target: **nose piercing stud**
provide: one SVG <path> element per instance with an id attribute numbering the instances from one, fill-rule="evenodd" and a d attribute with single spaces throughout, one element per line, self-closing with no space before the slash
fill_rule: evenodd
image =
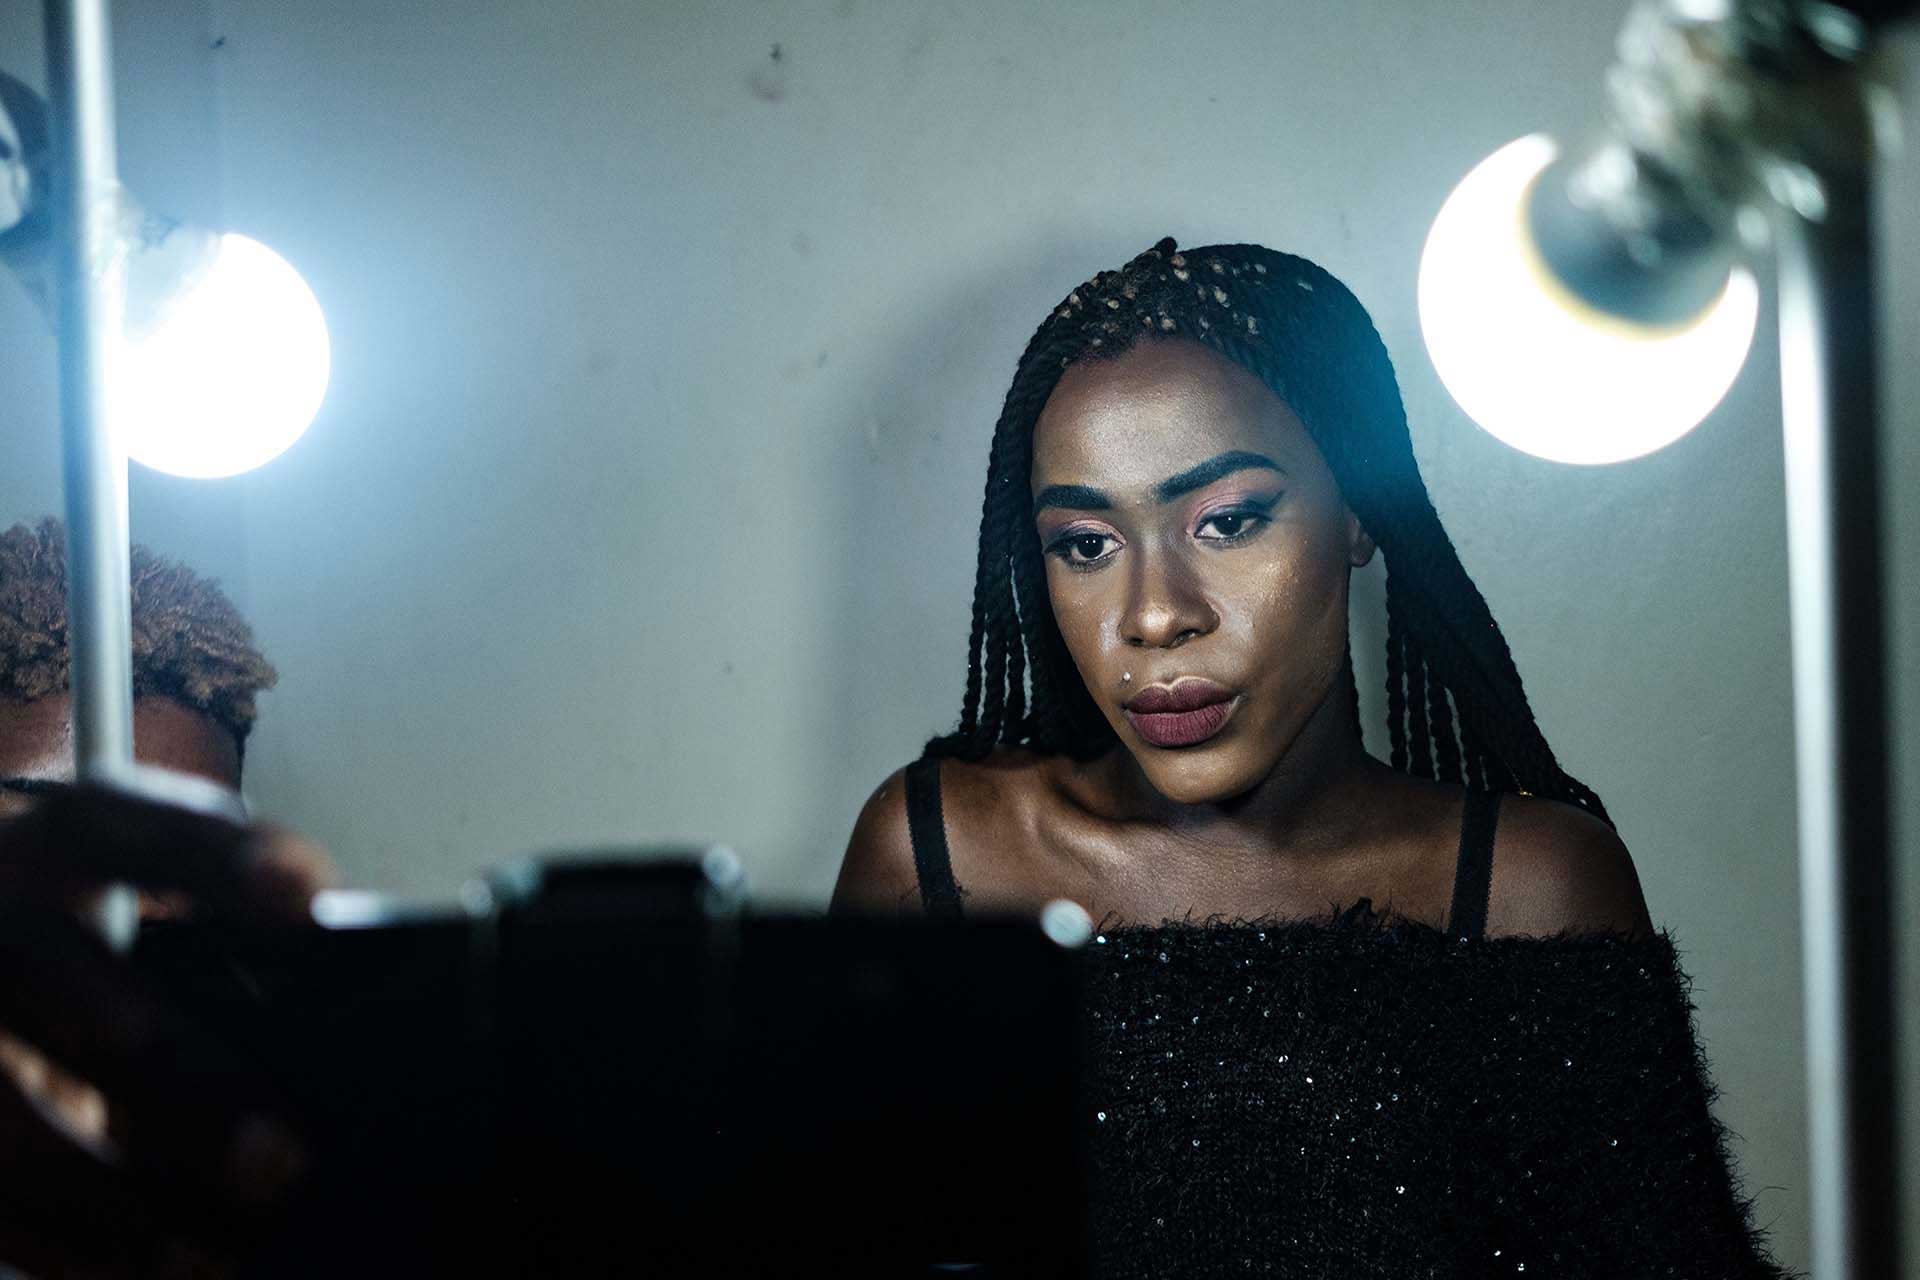
<path id="1" fill-rule="evenodd" d="M 1123 671 L 1122 678 L 1123 683 L 1131 681 L 1131 674 Z"/>

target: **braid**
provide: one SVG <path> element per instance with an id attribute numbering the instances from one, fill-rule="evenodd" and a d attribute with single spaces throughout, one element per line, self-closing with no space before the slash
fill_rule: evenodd
<path id="1" fill-rule="evenodd" d="M 1387 593 L 1388 632 L 1387 637 L 1387 667 L 1388 721 L 1391 753 L 1390 764 L 1394 769 L 1404 772 L 1408 770 L 1408 750 L 1405 720 L 1406 702 L 1404 684 L 1406 629 L 1399 605 L 1400 597 L 1390 576 Z"/>
<path id="2" fill-rule="evenodd" d="M 1006 668 L 1007 690 L 1004 717 L 1016 738 L 1026 736 L 1027 729 L 1025 652 L 1026 644 L 1024 639 L 1028 606 L 1016 590 L 1016 621 L 1022 635 L 1022 642 L 1009 647 Z"/>
<path id="3" fill-rule="evenodd" d="M 985 587 L 977 587 L 972 609 L 972 621 L 969 642 L 968 671 L 964 693 L 960 724 L 952 738 L 959 740 L 972 740 L 978 727 L 982 684 L 981 656 L 987 640 L 988 624 Z M 982 521 L 977 578 L 984 585 L 990 574 L 991 548 L 999 530 L 992 522 L 993 510 L 991 500 L 994 484 L 993 473 L 990 468 L 987 511 Z"/>
<path id="4" fill-rule="evenodd" d="M 1477 733 L 1470 727 L 1470 723 L 1462 718 L 1462 734 L 1466 744 L 1466 785 L 1471 790 L 1482 791 L 1490 789 L 1487 780 L 1487 755 Z"/>
<path id="5" fill-rule="evenodd" d="M 1535 720 L 1508 647 L 1480 593 L 1466 573 L 1430 505 L 1425 512 L 1426 536 L 1415 543 L 1414 559 L 1425 562 L 1425 572 L 1415 574 L 1422 587 L 1411 593 L 1415 613 L 1428 616 L 1422 631 L 1449 660 L 1448 686 L 1463 723 L 1472 723 L 1486 755 L 1490 776 L 1498 785 L 1574 803 L 1604 818 L 1607 814 L 1597 795 L 1562 771 Z"/>
<path id="6" fill-rule="evenodd" d="M 1079 361 L 1118 358 L 1140 341 L 1173 338 L 1197 342 L 1255 374 L 1298 415 L 1320 450 L 1349 506 L 1387 562 L 1387 714 L 1392 767 L 1419 777 L 1560 799 L 1607 819 L 1598 795 L 1561 769 L 1534 717 L 1508 646 L 1440 522 L 1417 466 L 1392 362 L 1367 312 L 1341 282 L 1310 261 L 1252 245 L 1218 245 L 1183 254 L 1166 238 L 1119 270 L 1101 273 L 1069 295 L 1037 329 L 1022 356 L 995 428 L 981 528 L 967 679 L 958 729 L 927 744 L 928 753 L 980 758 L 1002 743 L 1088 759 L 1112 747 L 1114 735 L 1079 676 L 1053 616 L 1029 496 L 1033 428 L 1064 369 Z M 1353 689 L 1352 715 L 1359 724 L 1358 688 Z M 1344 668 L 1352 684 L 1351 638 Z"/>
<path id="7" fill-rule="evenodd" d="M 1353 662 L 1351 633 L 1349 633 L 1343 665 L 1344 679 L 1349 691 L 1349 720 L 1356 735 L 1361 731 L 1362 721 L 1358 685 Z"/>
<path id="8" fill-rule="evenodd" d="M 1410 638 L 1406 668 L 1409 759 L 1408 772 L 1416 776 L 1434 777 L 1432 746 L 1433 735 L 1428 722 L 1428 686 L 1426 676 L 1426 661 Z"/>
<path id="9" fill-rule="evenodd" d="M 1050 378 L 1016 376 L 1004 403 L 991 452 L 978 551 L 968 672 L 960 724 L 954 732 L 927 743 L 927 754 L 975 759 L 984 757 L 997 743 L 1023 741 L 1031 719 L 1026 711 L 1024 685 L 1029 656 L 1024 633 L 1040 601 L 1031 600 L 1016 606 L 1012 548 L 1022 525 L 1031 533 L 1031 511 L 1027 488 L 1032 426 L 1059 376 L 1064 357 L 1055 356 Z M 1031 341 L 1021 360 L 1021 372 L 1041 366 L 1053 345 L 1044 328 Z M 1009 699 L 1008 681 L 1023 687 Z"/>
<path id="10" fill-rule="evenodd" d="M 1435 753 L 1434 778 L 1444 782 L 1458 782 L 1462 781 L 1460 751 L 1456 738 L 1454 712 L 1449 702 L 1449 695 L 1443 682 L 1436 680 L 1429 685 L 1429 722 L 1433 728 Z"/>

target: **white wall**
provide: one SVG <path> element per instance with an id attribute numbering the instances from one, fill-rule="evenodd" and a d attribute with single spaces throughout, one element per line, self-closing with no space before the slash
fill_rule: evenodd
<path id="1" fill-rule="evenodd" d="M 1399 366 L 1420 458 L 1442 515 L 1508 635 L 1545 730 L 1567 766 L 1603 793 L 1635 855 L 1655 917 L 1679 938 L 1742 1161 L 1787 1262 L 1804 1266 L 1806 1174 L 1784 536 L 1772 315 L 1726 405 L 1681 443 L 1636 465 L 1584 471 L 1526 460 L 1471 427 L 1441 390 L 1417 338 L 1412 285 L 1425 226 L 1452 183 L 1495 145 L 1537 127 L 1572 135 L 1592 119 L 1620 8 L 1489 0 L 1455 4 L 831 2 L 744 4 L 153 0 L 121 8 L 125 162 L 151 203 L 216 212 L 280 248 L 309 276 L 334 328 L 334 390 L 314 431 L 275 465 L 225 486 L 140 481 L 138 534 L 225 577 L 283 670 L 249 759 L 256 805 L 328 842 L 357 881 L 436 896 L 505 854 L 574 845 L 722 838 L 740 847 L 765 895 L 822 902 L 851 819 L 869 788 L 957 712 L 985 445 L 1020 346 L 1065 289 L 1156 240 L 1255 239 L 1321 260 L 1369 303 Z M 4 521 L 55 506 L 51 349 L 16 290 L 0 289 Z M 1889 368 L 1900 675 L 1912 700 L 1919 465 L 1912 362 Z M 1889 175 L 1888 350 L 1910 351 L 1920 335 L 1915 166 L 1898 160 Z M 0 0 L 0 56 L 14 72 L 38 70 L 27 0 Z"/>

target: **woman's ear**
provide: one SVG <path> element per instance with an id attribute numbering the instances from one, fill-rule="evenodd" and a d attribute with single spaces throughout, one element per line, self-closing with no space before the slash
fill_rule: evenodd
<path id="1" fill-rule="evenodd" d="M 1363 527 L 1358 517 L 1349 510 L 1347 516 L 1348 543 L 1350 564 L 1354 567 L 1361 567 L 1369 564 L 1376 551 L 1376 543 Z"/>

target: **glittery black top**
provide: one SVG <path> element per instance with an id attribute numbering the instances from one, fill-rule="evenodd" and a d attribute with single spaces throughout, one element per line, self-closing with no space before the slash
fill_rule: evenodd
<path id="1" fill-rule="evenodd" d="M 1668 933 L 1633 941 L 1616 934 L 1463 940 L 1421 923 L 1379 916 L 1366 899 L 1327 921 L 1124 928 L 1098 934 L 1090 949 L 1092 1228 L 1098 1276 L 1216 1275 L 1451 1277 L 1779 1277 L 1732 1175 L 1723 1129 L 1708 1110 L 1715 1093 L 1692 1028 L 1689 988 Z"/>
<path id="2" fill-rule="evenodd" d="M 1635 939 L 1609 932 L 1487 938 L 1482 927 L 1494 820 L 1485 803 L 1469 803 L 1448 929 L 1376 911 L 1368 898 L 1316 920 L 1130 926 L 1099 931 L 1088 948 L 1088 1127 L 1093 1274 L 1102 1277 L 1232 1276 L 1450 1278 L 1501 1276 L 1712 1279 L 1789 1276 L 1769 1255 L 1733 1173 L 1725 1130 L 1709 1110 L 1716 1093 L 1693 1028 L 1690 986 L 1668 932 Z M 929 912 L 957 915 L 964 892 L 952 878 L 939 806 L 937 764 L 909 767 L 908 804 L 917 866 Z"/>

